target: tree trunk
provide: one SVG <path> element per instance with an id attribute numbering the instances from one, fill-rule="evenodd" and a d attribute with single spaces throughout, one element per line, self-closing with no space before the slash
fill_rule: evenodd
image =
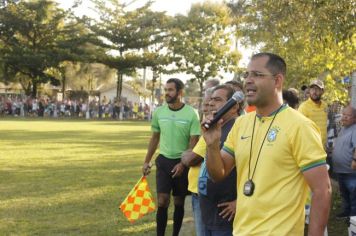
<path id="1" fill-rule="evenodd" d="M 65 98 L 65 94 L 66 82 L 66 78 L 64 75 L 62 78 L 62 98 L 64 101 Z"/>
<path id="2" fill-rule="evenodd" d="M 155 88 L 156 79 L 155 74 L 155 72 L 153 72 L 152 82 L 151 97 L 150 108 L 149 121 L 151 120 L 154 106 L 155 96 L 154 92 Z"/>
<path id="3" fill-rule="evenodd" d="M 203 82 L 204 82 L 203 80 L 199 80 L 199 85 L 200 89 L 199 94 L 199 111 L 200 121 L 202 121 L 203 117 L 203 112 L 202 105 L 204 97 L 203 94 Z"/>
<path id="4" fill-rule="evenodd" d="M 351 85 L 352 85 L 351 90 L 351 95 L 348 96 L 351 96 L 351 106 L 356 109 L 356 71 L 354 71 L 352 72 Z"/>
<path id="5" fill-rule="evenodd" d="M 63 66 L 64 67 L 59 67 L 60 73 L 61 73 L 62 81 L 62 98 L 64 101 L 65 97 L 66 81 L 65 71 L 65 67 Z"/>
<path id="6" fill-rule="evenodd" d="M 31 82 L 28 82 L 27 86 L 26 87 L 25 83 L 21 83 L 23 88 L 25 92 L 26 97 L 27 96 L 30 96 L 32 92 L 31 89 Z"/>
<path id="7" fill-rule="evenodd" d="M 121 101 L 122 88 L 123 78 L 122 72 L 121 74 L 118 70 L 117 75 L 118 73 L 117 86 L 116 96 L 119 101 Z"/>
<path id="8" fill-rule="evenodd" d="M 31 94 L 32 98 L 36 98 L 37 96 L 37 83 L 36 82 L 32 82 L 32 90 Z"/>

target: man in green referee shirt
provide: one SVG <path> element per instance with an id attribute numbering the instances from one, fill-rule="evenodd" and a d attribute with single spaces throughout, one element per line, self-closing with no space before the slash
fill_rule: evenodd
<path id="1" fill-rule="evenodd" d="M 148 149 L 142 169 L 143 175 L 148 175 L 150 171 L 150 162 L 159 144 L 159 154 L 155 161 L 156 165 L 156 183 L 158 208 L 156 216 L 156 230 L 158 236 L 165 235 L 165 231 L 167 223 L 168 214 L 167 214 L 170 201 L 170 194 L 172 191 L 174 199 L 173 234 L 178 236 L 181 227 L 184 214 L 184 201 L 187 194 L 188 180 L 187 176 L 188 171 L 181 162 L 182 153 L 187 150 L 191 150 L 197 142 L 200 134 L 200 127 L 199 116 L 196 110 L 181 101 L 184 85 L 182 81 L 174 78 L 168 80 L 165 86 L 165 97 L 167 104 L 157 108 L 153 114 L 151 126 L 152 134 L 148 147 Z"/>

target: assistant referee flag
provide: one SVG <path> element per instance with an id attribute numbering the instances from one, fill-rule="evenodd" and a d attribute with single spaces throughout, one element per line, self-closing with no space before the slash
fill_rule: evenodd
<path id="1" fill-rule="evenodd" d="M 128 220 L 132 223 L 136 220 L 142 217 L 142 216 L 155 210 L 155 205 L 154 200 L 150 191 L 146 177 L 143 175 L 125 199 L 121 204 L 120 209 Z"/>

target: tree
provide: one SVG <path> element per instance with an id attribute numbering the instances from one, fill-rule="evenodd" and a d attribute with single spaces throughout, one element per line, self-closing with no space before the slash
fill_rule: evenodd
<path id="1" fill-rule="evenodd" d="M 147 89 L 144 86 L 144 84 L 142 80 L 137 77 L 136 77 L 131 80 L 127 82 L 132 88 L 133 90 L 137 92 L 139 96 L 144 96 L 142 97 L 146 98 L 150 96 L 149 90 L 152 90 L 152 81 L 148 81 L 147 85 L 146 83 Z"/>
<path id="2" fill-rule="evenodd" d="M 5 80 L 12 80 L 18 78 L 24 89 L 27 95 L 37 96 L 37 85 L 49 82 L 57 86 L 60 82 L 52 76 L 45 72 L 49 69 L 58 66 L 60 62 L 67 60 L 78 60 L 83 53 L 82 46 L 86 38 L 82 36 L 86 30 L 79 23 L 69 18 L 69 12 L 58 8 L 56 2 L 45 0 L 37 1 L 21 1 L 17 3 L 13 1 L 7 1 L 0 10 L 0 48 L 0 52 L 5 70 L 5 74 L 13 76 L 5 76 Z"/>
<path id="3" fill-rule="evenodd" d="M 345 99 L 344 89 L 340 82 L 344 76 L 348 75 L 356 68 L 356 63 L 354 59 L 356 40 L 355 26 L 354 22 L 355 10 L 355 2 L 347 0 L 333 0 L 325 1 L 321 0 L 305 1 L 265 0 L 254 0 L 250 1 L 235 1 L 235 3 L 240 2 L 244 2 L 244 20 L 240 28 L 245 38 L 245 43 L 255 45 L 259 45 L 262 51 L 268 51 L 276 53 L 285 58 L 288 66 L 287 86 L 300 86 L 303 84 L 309 84 L 310 80 L 314 79 L 318 77 L 322 79 L 326 82 L 326 95 L 330 100 L 339 99 Z"/>
<path id="4" fill-rule="evenodd" d="M 190 97 L 199 97 L 200 93 L 200 89 L 199 84 L 198 84 L 196 79 L 189 79 L 191 80 L 187 80 L 185 84 L 185 96 Z"/>
<path id="5" fill-rule="evenodd" d="M 232 46 L 231 33 L 229 9 L 223 4 L 217 4 L 209 2 L 205 2 L 201 4 L 193 4 L 187 16 L 178 15 L 175 18 L 174 24 L 171 31 L 170 48 L 176 67 L 176 71 L 184 72 L 193 75 L 199 84 L 200 90 L 199 96 L 202 97 L 204 81 L 210 78 L 218 76 L 221 70 L 228 71 L 234 71 L 240 58 L 238 51 L 231 51 Z"/>
<path id="6" fill-rule="evenodd" d="M 62 81 L 62 92 L 64 93 L 67 89 L 76 90 L 82 90 L 87 91 L 89 95 L 91 91 L 96 90 L 102 85 L 107 83 L 111 83 L 115 81 L 116 76 L 116 72 L 112 69 L 102 64 L 96 63 L 74 62 L 66 61 L 61 63 L 59 67 L 54 69 L 49 73 L 58 79 Z"/>
<path id="7" fill-rule="evenodd" d="M 87 19 L 90 29 L 98 36 L 97 44 L 106 49 L 106 54 L 98 56 L 97 61 L 117 70 L 118 75 L 117 88 L 117 97 L 121 99 L 122 82 L 123 74 L 130 75 L 138 68 L 143 68 L 149 66 L 158 69 L 160 65 L 169 63 L 167 57 L 160 53 L 160 49 L 163 47 L 162 43 L 166 35 L 165 31 L 168 19 L 164 13 L 150 11 L 151 1 L 144 6 L 128 12 L 125 4 L 121 4 L 116 0 L 105 1 L 103 0 L 93 0 L 101 20 Z"/>

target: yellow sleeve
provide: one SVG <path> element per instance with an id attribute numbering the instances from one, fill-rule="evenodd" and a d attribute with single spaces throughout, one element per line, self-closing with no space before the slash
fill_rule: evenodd
<path id="1" fill-rule="evenodd" d="M 308 119 L 306 123 L 300 124 L 292 134 L 291 143 L 293 147 L 293 154 L 299 167 L 301 171 L 305 171 L 317 166 L 326 164 L 326 153 L 325 153 L 318 128 L 315 123 Z"/>
<path id="2" fill-rule="evenodd" d="M 193 149 L 193 152 L 202 157 L 205 158 L 206 154 L 206 143 L 203 137 L 204 136 L 200 136 L 200 137 L 197 143 Z"/>

